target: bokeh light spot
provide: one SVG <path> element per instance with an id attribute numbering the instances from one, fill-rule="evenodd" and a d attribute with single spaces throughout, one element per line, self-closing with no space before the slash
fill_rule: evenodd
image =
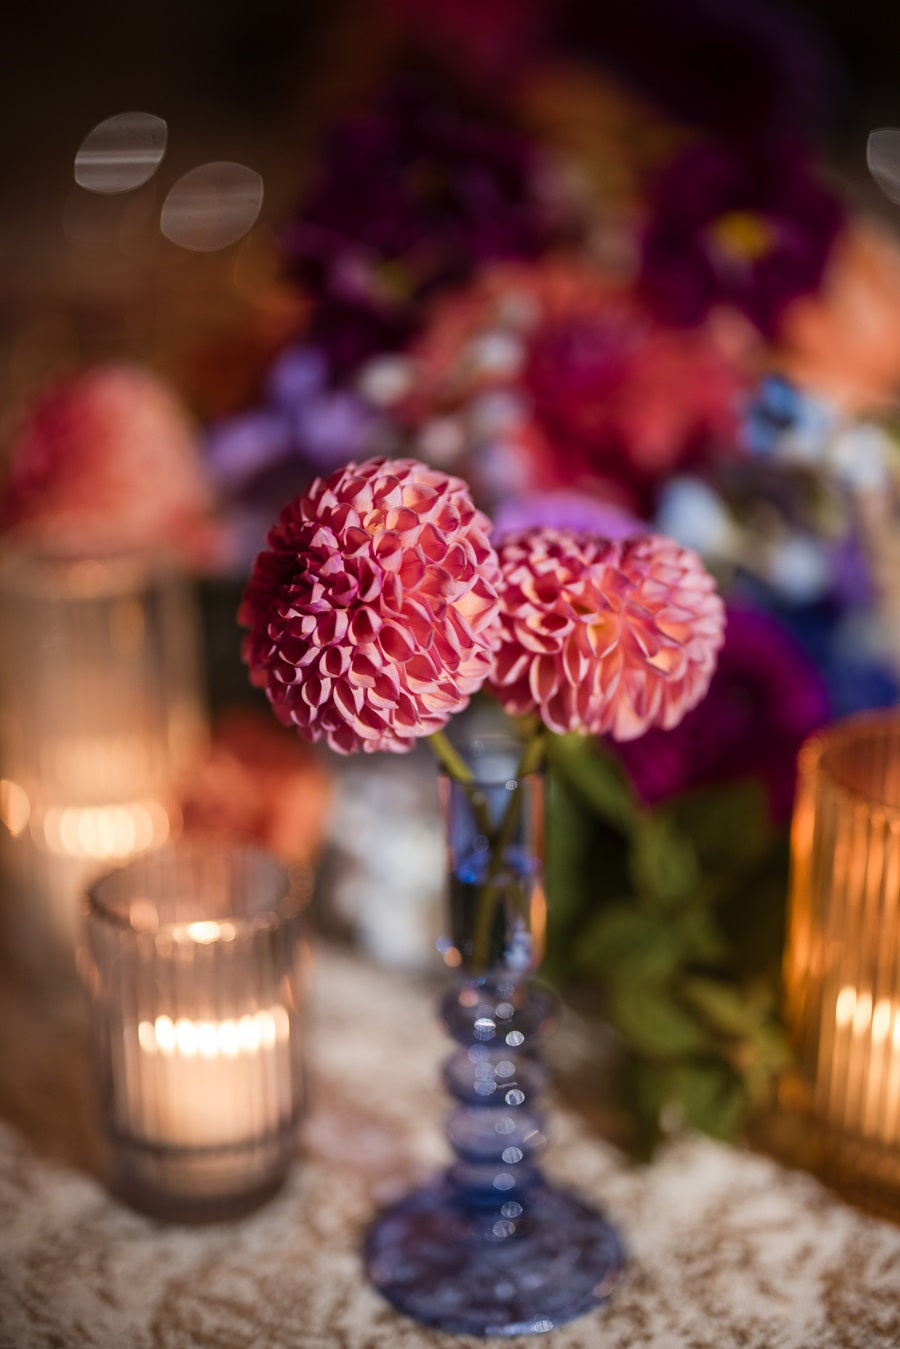
<path id="1" fill-rule="evenodd" d="M 256 222 L 261 209 L 263 197 L 263 179 L 257 172 L 241 164 L 225 161 L 202 164 L 185 174 L 174 184 L 163 205 L 161 217 L 161 232 L 172 242 L 190 251 L 211 252 L 224 248 L 242 238 Z"/>
<path id="2" fill-rule="evenodd" d="M 167 141 L 167 123 L 162 119 L 150 113 L 131 111 L 109 117 L 94 127 L 85 138 L 75 156 L 74 175 L 77 183 L 88 190 L 103 194 L 116 194 L 131 191 L 146 183 L 155 173 L 165 154 Z"/>
<path id="3" fill-rule="evenodd" d="M 873 130 L 869 136 L 867 146 L 867 162 L 870 173 L 886 197 L 894 203 L 900 204 L 900 128 L 885 127 Z"/>

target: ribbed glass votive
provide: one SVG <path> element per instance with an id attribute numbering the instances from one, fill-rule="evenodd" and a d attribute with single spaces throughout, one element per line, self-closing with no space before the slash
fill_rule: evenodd
<path id="1" fill-rule="evenodd" d="M 180 571 L 147 556 L 92 558 L 55 557 L 44 552 L 8 548 L 0 557 L 0 810 L 5 918 L 14 954 L 34 973 L 55 983 L 61 973 L 74 976 L 74 955 L 82 888 L 92 875 L 165 840 L 180 827 L 176 791 L 205 740 L 205 715 L 199 665 L 197 620 L 189 585 Z"/>
<path id="2" fill-rule="evenodd" d="M 900 712 L 862 714 L 821 732 L 806 743 L 800 754 L 798 792 L 793 825 L 789 929 L 785 961 L 786 1017 L 799 1060 L 799 1074 L 785 1082 L 785 1099 L 810 1117 L 816 1165 L 832 1180 L 877 1207 L 900 1210 Z"/>
<path id="3" fill-rule="evenodd" d="M 231 1216 L 259 1204 L 279 1187 L 293 1158 L 304 1097 L 303 1066 L 304 888 L 268 853 L 250 847 L 184 840 L 139 858 L 99 879 L 87 893 L 84 968 L 91 1002 L 94 1051 L 103 1123 L 110 1143 L 110 1180 L 112 1189 L 135 1207 L 167 1218 L 190 1221 Z"/>

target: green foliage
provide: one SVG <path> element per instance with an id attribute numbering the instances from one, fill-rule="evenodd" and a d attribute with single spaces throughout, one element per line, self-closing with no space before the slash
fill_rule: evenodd
<path id="1" fill-rule="evenodd" d="M 787 854 L 785 832 L 773 829 L 760 785 L 748 781 L 691 791 L 650 810 L 636 801 L 616 761 L 600 744 L 585 737 L 551 737 L 548 754 L 551 782 L 549 885 L 552 896 L 549 971 L 557 981 L 589 983 L 602 991 L 605 1016 L 618 1032 L 624 1047 L 621 1081 L 623 1100 L 633 1116 L 635 1147 L 648 1152 L 670 1122 L 681 1122 L 726 1139 L 739 1133 L 749 1111 L 765 1097 L 788 1056 L 777 1013 Z"/>

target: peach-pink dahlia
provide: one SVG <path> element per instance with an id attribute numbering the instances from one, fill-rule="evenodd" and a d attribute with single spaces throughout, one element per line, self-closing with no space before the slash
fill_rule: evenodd
<path id="1" fill-rule="evenodd" d="M 705 695 L 724 633 L 724 609 L 713 582 L 695 554 L 663 536 L 647 535 L 611 542 L 565 530 L 538 528 L 508 536 L 500 548 L 502 633 L 490 682 L 506 710 L 514 715 L 537 714 L 553 732 L 609 733 L 617 740 L 635 739 L 652 726 L 671 728 Z"/>
<path id="2" fill-rule="evenodd" d="M 499 563 L 489 540 L 490 521 L 474 507 L 466 484 L 413 460 L 374 459 L 316 480 L 305 495 L 286 506 L 268 537 L 268 549 L 257 557 L 238 617 L 249 629 L 242 649 L 254 683 L 264 688 L 278 719 L 312 741 L 323 739 L 339 753 L 409 750 L 415 739 L 443 728 L 452 714 L 462 709 L 488 676 L 499 632 Z"/>

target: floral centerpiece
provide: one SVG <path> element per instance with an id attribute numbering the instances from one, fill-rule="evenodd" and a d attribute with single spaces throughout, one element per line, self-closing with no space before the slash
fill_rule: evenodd
<path id="1" fill-rule="evenodd" d="M 624 1261 L 618 1236 L 603 1215 L 545 1179 L 535 1163 L 544 1135 L 535 1101 L 542 1080 L 537 1050 L 551 1016 L 551 1001 L 529 978 L 543 958 L 544 899 L 538 773 L 550 738 L 610 736 L 628 742 L 651 727 L 672 730 L 707 691 L 723 637 L 724 607 L 697 555 L 661 536 L 646 534 L 611 541 L 569 529 L 538 527 L 510 534 L 494 548 L 488 519 L 474 504 L 465 482 L 416 461 L 376 459 L 344 466 L 284 507 L 255 563 L 238 617 L 248 627 L 243 656 L 279 721 L 341 753 L 404 752 L 426 737 L 444 770 L 449 834 L 452 944 L 444 950 L 459 978 L 442 1003 L 445 1026 L 460 1047 L 444 1070 L 455 1105 L 446 1127 L 455 1160 L 444 1174 L 386 1210 L 370 1230 L 366 1256 L 371 1279 L 391 1301 L 424 1323 L 480 1334 L 546 1330 L 606 1300 Z M 449 722 L 482 687 L 488 689 L 517 727 L 515 759 L 490 750 L 491 771 L 478 773 L 466 751 L 445 734 Z"/>
<path id="2" fill-rule="evenodd" d="M 625 742 L 600 708 L 580 706 L 587 734 L 542 736 L 555 824 L 547 856 L 554 894 L 546 971 L 570 989 L 598 990 L 622 1052 L 622 1099 L 642 1146 L 682 1121 L 731 1138 L 768 1093 L 786 1052 L 777 1013 L 794 757 L 805 735 L 830 718 L 898 698 L 896 519 L 900 473 L 894 410 L 900 386 L 900 248 L 891 225 L 856 207 L 813 135 L 825 123 L 833 72 L 815 33 L 778 7 L 688 2 L 672 17 L 643 2 L 597 20 L 588 6 L 441 3 L 428 8 L 385 0 L 389 40 L 361 103 L 329 126 L 282 237 L 285 263 L 308 305 L 308 327 L 271 367 L 254 406 L 209 427 L 208 452 L 234 532 L 249 563 L 278 507 L 348 459 L 413 458 L 468 481 L 474 502 L 494 519 L 493 545 L 527 527 L 584 530 L 616 541 L 646 532 L 670 536 L 702 557 L 728 603 L 729 623 L 709 694 L 670 732 L 649 723 Z M 579 698 L 571 681 L 585 654 L 576 645 L 525 670 L 509 651 L 502 690 L 520 719 L 546 712 L 560 724 Z"/>

